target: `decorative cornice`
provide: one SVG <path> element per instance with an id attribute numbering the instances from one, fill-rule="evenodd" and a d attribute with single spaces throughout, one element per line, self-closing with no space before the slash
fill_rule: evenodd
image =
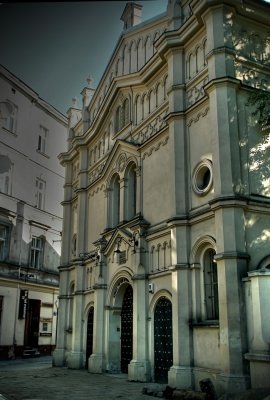
<path id="1" fill-rule="evenodd" d="M 250 258 L 249 254 L 245 252 L 231 251 L 225 251 L 227 252 L 218 253 L 214 256 L 214 260 L 218 261 L 226 259 L 242 259 L 249 260 Z"/>

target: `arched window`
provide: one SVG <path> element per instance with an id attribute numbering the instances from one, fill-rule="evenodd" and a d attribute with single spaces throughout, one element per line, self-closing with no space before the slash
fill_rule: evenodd
<path id="1" fill-rule="evenodd" d="M 122 126 L 122 110 L 121 106 L 119 106 L 116 111 L 115 120 L 115 132 L 119 132 L 117 131 L 121 130 Z"/>
<path id="2" fill-rule="evenodd" d="M 206 320 L 215 320 L 219 319 L 218 293 L 218 282 L 217 269 L 217 265 L 214 259 L 215 253 L 213 249 L 208 249 L 204 254 L 203 258 L 204 284 L 205 309 Z"/>
<path id="3" fill-rule="evenodd" d="M 109 227 L 112 228 L 116 227 L 119 223 L 120 211 L 120 189 L 119 176 L 120 175 L 116 174 L 112 177 L 110 184 L 109 191 Z"/>
<path id="4" fill-rule="evenodd" d="M 123 126 L 125 126 L 130 120 L 129 102 L 129 101 L 130 100 L 126 99 L 125 100 L 123 104 Z"/>
<path id="5" fill-rule="evenodd" d="M 133 163 L 127 167 L 125 175 L 125 193 L 124 197 L 125 203 L 125 211 L 124 216 L 125 220 L 129 220 L 135 216 L 136 214 L 136 165 Z"/>
<path id="6" fill-rule="evenodd" d="M 69 306 L 68 321 L 68 325 L 67 329 L 70 334 L 72 331 L 73 325 L 74 303 L 73 305 L 74 299 L 75 288 L 75 284 L 73 281 L 70 285 L 69 292 L 69 301 L 68 308 Z"/>
<path id="7" fill-rule="evenodd" d="M 142 118 L 142 106 L 141 97 L 139 96 L 137 96 L 136 101 L 136 123 L 137 125 L 141 122 Z"/>

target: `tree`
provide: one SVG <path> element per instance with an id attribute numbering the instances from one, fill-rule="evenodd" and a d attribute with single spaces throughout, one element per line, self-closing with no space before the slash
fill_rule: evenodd
<path id="1" fill-rule="evenodd" d="M 249 97 L 248 101 L 248 105 L 255 106 L 255 111 L 253 111 L 252 115 L 254 116 L 258 116 L 258 122 L 262 127 L 263 131 L 264 130 L 270 127 L 270 92 L 265 90 L 259 89 L 257 89 L 252 92 Z"/>

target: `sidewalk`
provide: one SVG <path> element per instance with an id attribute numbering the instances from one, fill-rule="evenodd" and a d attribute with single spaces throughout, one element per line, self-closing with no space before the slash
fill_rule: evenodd
<path id="1" fill-rule="evenodd" d="M 147 385 L 143 383 L 127 382 L 127 375 L 91 374 L 84 370 L 72 370 L 65 368 L 52 367 L 45 362 L 43 362 L 41 357 L 36 363 L 32 360 L 0 362 L 0 400 L 64 400 L 68 399 L 73 400 L 103 400 L 108 399 L 113 400 L 117 399 L 128 400 L 149 400 L 149 396 L 142 394 L 142 388 Z"/>

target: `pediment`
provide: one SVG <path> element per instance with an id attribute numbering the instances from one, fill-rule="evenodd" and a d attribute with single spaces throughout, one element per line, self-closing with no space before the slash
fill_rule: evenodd
<path id="1" fill-rule="evenodd" d="M 109 240 L 104 250 L 104 255 L 106 256 L 111 253 L 115 251 L 120 240 L 123 245 L 123 249 L 125 245 L 128 246 L 130 245 L 126 244 L 132 239 L 132 233 L 127 230 L 123 228 L 117 228 Z"/>
<path id="2" fill-rule="evenodd" d="M 119 173 L 119 175 L 123 173 L 128 163 L 132 160 L 138 163 L 138 159 L 139 155 L 138 150 L 138 145 L 133 144 L 129 142 L 126 142 L 122 140 L 117 140 L 114 145 L 106 162 L 103 168 L 102 177 L 110 175 L 115 172 Z"/>

